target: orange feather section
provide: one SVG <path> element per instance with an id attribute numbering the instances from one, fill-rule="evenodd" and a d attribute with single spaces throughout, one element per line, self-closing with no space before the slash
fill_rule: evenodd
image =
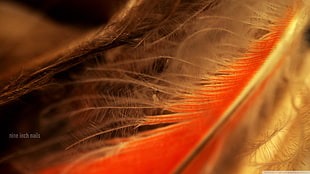
<path id="1" fill-rule="evenodd" d="M 242 116 L 245 109 L 256 97 L 264 87 L 262 83 L 247 99 L 240 108 L 231 115 L 229 122 L 218 134 L 205 145 L 203 143 L 227 110 L 234 102 L 262 66 L 281 38 L 294 13 L 290 10 L 288 14 L 271 27 L 271 32 L 263 38 L 254 43 L 249 47 L 249 51 L 242 57 L 235 59 L 235 62 L 221 70 L 218 73 L 223 75 L 212 77 L 209 82 L 194 94 L 187 96 L 183 96 L 184 100 L 168 107 L 170 111 L 177 112 L 177 114 L 160 116 L 151 116 L 147 117 L 143 125 L 178 122 L 181 122 L 169 126 L 144 133 L 132 138 L 119 140 L 122 147 L 117 153 L 89 163 L 85 165 L 86 161 L 79 161 L 84 164 L 79 167 L 70 168 L 69 173 L 86 173 L 91 174 L 114 173 L 170 173 L 175 172 L 196 173 L 200 171 L 203 165 L 214 163 L 226 137 L 229 133 L 238 123 Z M 69 167 L 69 163 L 62 166 L 55 167 L 39 172 L 41 174 L 51 174 L 58 173 Z M 198 145 L 203 145 L 202 149 L 197 153 Z M 263 83 L 268 82 L 267 78 Z"/>

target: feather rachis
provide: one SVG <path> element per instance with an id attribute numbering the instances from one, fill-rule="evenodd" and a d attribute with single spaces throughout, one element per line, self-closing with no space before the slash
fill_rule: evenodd
<path id="1" fill-rule="evenodd" d="M 265 99 L 261 100 L 269 103 L 271 109 L 267 109 L 269 114 L 267 118 L 272 120 L 277 123 L 282 122 L 276 120 L 286 120 L 291 117 L 292 113 L 282 110 L 285 108 L 297 108 L 292 99 L 300 95 L 296 95 L 305 84 L 304 81 L 307 73 L 303 70 L 308 64 L 308 60 L 302 56 L 295 52 L 305 51 L 300 50 L 300 47 L 295 47 L 295 45 L 302 45 L 295 42 L 303 42 L 301 38 L 304 32 L 302 27 L 299 25 L 305 25 L 307 23 L 307 19 L 303 15 L 305 9 L 301 8 L 295 17 L 298 22 L 293 22 L 291 28 L 292 29 L 289 33 L 293 31 L 294 34 L 286 34 L 287 38 L 288 37 L 292 39 L 282 39 L 282 43 L 279 44 L 287 43 L 287 40 L 292 40 L 288 46 L 283 47 L 285 51 L 287 48 L 294 48 L 288 52 L 284 51 L 276 56 L 281 55 L 286 58 L 280 62 L 282 63 L 275 66 L 278 68 L 278 72 L 273 73 L 273 77 L 269 77 L 275 83 L 271 83 L 267 84 L 268 87 L 266 91 L 263 95 Z M 292 170 L 300 170 L 300 168 L 294 168 L 288 169 L 288 166 L 285 161 L 279 160 L 277 164 L 273 163 L 265 159 L 266 165 L 260 165 L 262 170 L 268 170 L 268 165 L 273 166 L 272 170 L 281 170 L 280 166 L 284 167 L 281 169 Z M 281 132 L 278 126 L 270 126 L 268 129 L 277 133 Z M 303 68 L 300 67 L 299 69 L 293 68 L 295 65 L 299 65 L 302 61 L 304 64 Z M 261 134 L 261 138 L 268 142 L 268 137 L 267 139 L 266 133 Z M 245 173 L 249 173 L 260 172 L 254 170 L 250 171 L 241 171 Z M 276 94 L 278 89 L 284 93 L 280 95 Z M 284 106 L 280 104 L 282 100 L 286 101 Z M 271 146 L 270 145 L 269 149 L 279 149 Z M 280 113 L 276 113 L 275 108 L 282 109 L 277 111 Z M 291 140 L 283 141 L 284 142 L 295 142 Z M 292 109 L 294 114 L 296 114 L 296 109 Z M 263 124 L 271 122 L 264 120 Z M 299 160 L 293 159 L 289 160 L 297 162 Z M 291 55 L 300 55 L 293 58 Z M 254 116 L 255 110 L 253 113 L 248 115 Z M 295 29 L 296 25 L 301 28 Z M 275 116 L 275 113 L 282 116 Z M 287 97 L 287 99 L 282 99 L 282 97 Z M 288 72 L 292 73 L 289 75 L 286 73 Z M 292 92 L 283 92 L 288 90 Z M 269 94 L 275 93 L 275 96 Z M 285 147 L 283 143 L 281 147 Z M 283 124 L 288 126 L 289 124 Z M 253 131 L 257 133 L 257 130 Z M 237 143 L 242 146 L 241 143 Z M 282 77 L 286 75 L 287 77 Z M 296 149 L 296 147 L 294 148 L 291 149 Z M 261 105 L 265 107 L 265 105 Z M 287 123 L 287 121 L 283 122 Z M 254 158 L 251 159 L 255 160 Z M 265 160 L 261 159 L 263 161 Z"/>

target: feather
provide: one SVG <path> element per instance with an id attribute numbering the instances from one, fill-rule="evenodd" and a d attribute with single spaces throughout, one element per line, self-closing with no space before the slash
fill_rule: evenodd
<path id="1" fill-rule="evenodd" d="M 38 101 L 42 102 L 37 111 L 40 133 L 47 138 L 42 142 L 1 159 L 11 161 L 20 171 L 44 174 L 69 173 L 233 173 L 257 173 L 263 170 L 307 170 L 310 166 L 304 165 L 309 158 L 309 121 L 308 112 L 309 106 L 307 86 L 308 70 L 307 50 L 304 36 L 308 21 L 307 11 L 310 6 L 303 1 L 283 0 L 266 1 L 242 0 L 237 2 L 232 0 L 157 1 L 129 1 L 120 13 L 113 17 L 106 26 L 91 34 L 70 49 L 65 49 L 57 55 L 48 55 L 42 59 L 39 70 L 27 65 L 26 72 L 17 79 L 3 88 L 0 97 L 2 106 L 36 90 L 40 89 Z M 55 94 L 63 94 L 52 100 L 48 94 L 50 90 Z M 239 147 L 236 151 L 230 152 L 235 146 Z M 227 163 L 232 158 L 238 159 Z"/>

